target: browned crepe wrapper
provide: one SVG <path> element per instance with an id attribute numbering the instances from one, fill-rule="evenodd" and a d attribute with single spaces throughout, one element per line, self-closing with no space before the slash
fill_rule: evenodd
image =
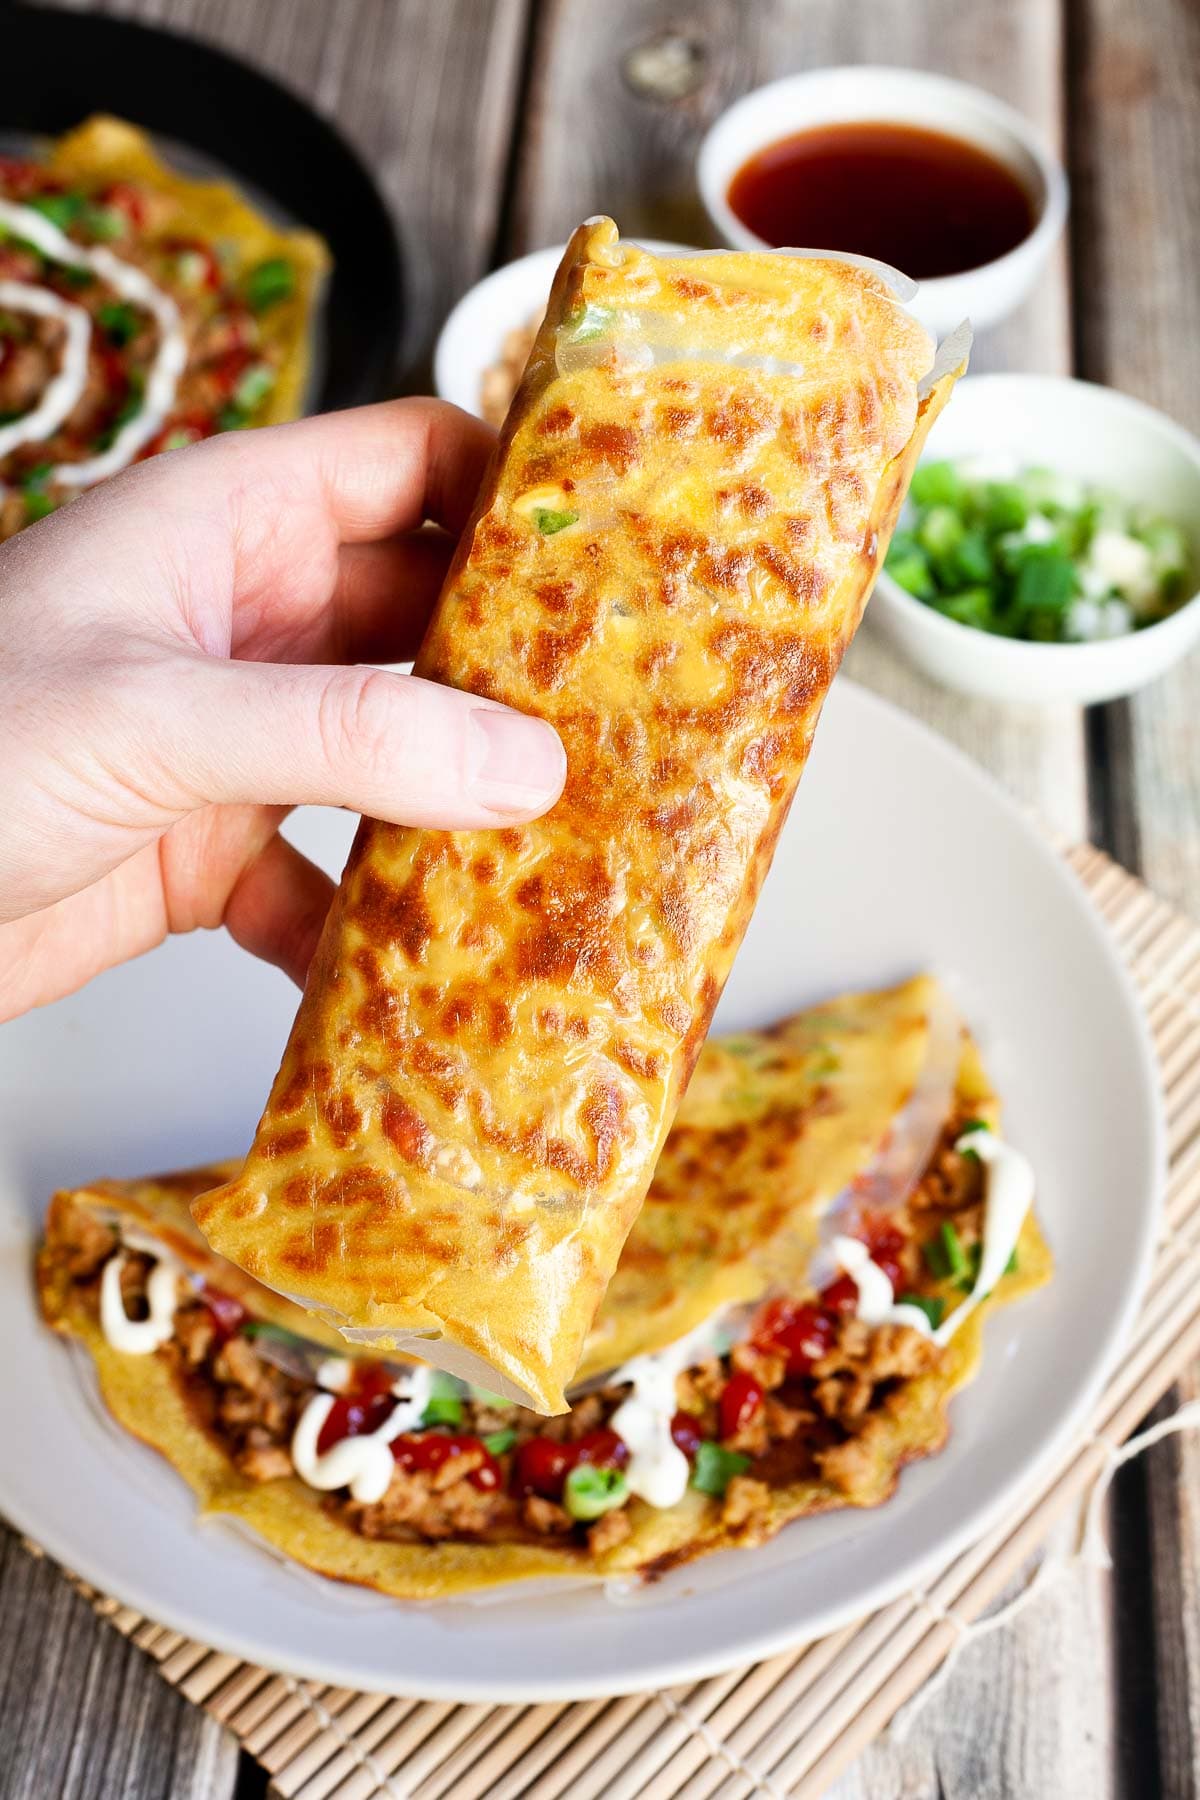
<path id="1" fill-rule="evenodd" d="M 215 1249 L 363 1342 L 410 1351 L 544 1412 L 556 1412 L 645 1191 L 770 861 L 831 680 L 857 625 L 923 439 L 958 370 L 919 393 L 933 347 L 878 275 L 831 260 L 711 253 L 665 260 L 619 242 L 614 224 L 600 219 L 577 230 L 565 254 L 529 366 L 417 663 L 417 673 L 542 716 L 560 731 L 570 770 L 562 799 L 542 821 L 493 833 L 442 833 L 363 822 L 315 959 L 282 1066 L 240 1178 L 197 1202 L 194 1215 Z"/>

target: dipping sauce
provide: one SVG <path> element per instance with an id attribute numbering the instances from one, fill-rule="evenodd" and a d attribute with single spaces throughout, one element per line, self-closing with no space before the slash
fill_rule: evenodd
<path id="1" fill-rule="evenodd" d="M 901 124 L 865 121 L 830 124 L 789 136 L 760 150 L 733 176 L 727 202 L 743 224 L 769 244 L 841 250 L 871 256 L 898 267 L 919 281 L 956 274 L 992 261 L 1014 249 L 1033 229 L 1036 211 L 1030 195 L 1011 169 L 975 145 L 950 135 Z"/>

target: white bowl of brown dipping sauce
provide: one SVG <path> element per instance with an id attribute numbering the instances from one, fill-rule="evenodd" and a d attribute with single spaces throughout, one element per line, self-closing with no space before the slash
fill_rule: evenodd
<path id="1" fill-rule="evenodd" d="M 450 312 L 435 347 L 433 369 L 435 391 L 439 396 L 494 424 L 500 424 L 516 389 L 547 302 L 552 282 L 566 246 L 560 244 L 533 252 L 494 271 L 470 289 Z M 647 238 L 632 240 L 653 253 L 680 252 L 685 246 Z"/>
<path id="2" fill-rule="evenodd" d="M 863 66 L 816 70 L 783 78 L 746 95 L 718 118 L 701 145 L 697 169 L 700 192 L 711 221 L 725 243 L 738 249 L 802 246 L 865 255 L 903 270 L 920 284 L 910 309 L 938 336 L 968 317 L 978 331 L 1006 317 L 1029 295 L 1062 233 L 1068 210 L 1068 185 L 1062 166 L 1024 115 L 981 89 L 938 75 L 907 69 Z"/>

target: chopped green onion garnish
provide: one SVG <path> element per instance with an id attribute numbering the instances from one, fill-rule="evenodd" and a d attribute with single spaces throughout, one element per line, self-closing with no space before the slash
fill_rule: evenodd
<path id="1" fill-rule="evenodd" d="M 482 1439 L 484 1446 L 493 1457 L 499 1457 L 511 1449 L 516 1440 L 516 1428 L 509 1427 L 492 1433 Z"/>
<path id="2" fill-rule="evenodd" d="M 503 1397 L 499 1396 L 484 1388 L 473 1384 L 469 1384 L 468 1390 L 471 1400 L 494 1409 L 504 1409 L 512 1403 Z"/>
<path id="3" fill-rule="evenodd" d="M 941 613 L 959 623 L 986 630 L 990 628 L 990 596 L 985 588 L 973 588 L 933 598 L 931 604 Z"/>
<path id="4" fill-rule="evenodd" d="M 1041 609 L 1061 611 L 1077 591 L 1077 578 L 1073 560 L 1052 545 L 1033 547 L 1021 558 L 1017 573 L 1015 603 L 1018 609 L 1028 612 Z"/>
<path id="5" fill-rule="evenodd" d="M 251 1320 L 241 1325 L 241 1335 L 252 1338 L 260 1337 L 296 1345 L 308 1349 L 314 1348 L 311 1341 L 287 1329 L 272 1322 L 263 1320 Z"/>
<path id="6" fill-rule="evenodd" d="M 533 513 L 534 521 L 542 535 L 553 535 L 577 522 L 579 517 L 578 512 L 545 508 L 536 508 Z"/>
<path id="7" fill-rule="evenodd" d="M 628 1497 L 628 1486 L 625 1478 L 619 1469 L 580 1463 L 567 1474 L 563 1490 L 563 1505 L 572 1518 L 582 1521 L 591 1521 L 622 1505 Z"/>
<path id="8" fill-rule="evenodd" d="M 899 1304 L 915 1307 L 925 1314 L 932 1329 L 936 1329 L 941 1323 L 945 1308 L 945 1304 L 942 1298 L 934 1296 L 924 1296 L 911 1293 L 906 1293 L 899 1296 Z"/>
<path id="9" fill-rule="evenodd" d="M 32 523 L 49 515 L 57 509 L 57 502 L 41 490 L 33 490 L 25 494 L 25 514 L 27 523 Z"/>
<path id="10" fill-rule="evenodd" d="M 958 574 L 967 582 L 983 584 L 989 582 L 993 573 L 993 560 L 987 540 L 982 531 L 970 528 L 961 538 L 955 554 L 955 563 Z"/>
<path id="11" fill-rule="evenodd" d="M 122 426 L 136 418 L 142 408 L 142 401 L 146 400 L 146 375 L 142 369 L 130 369 L 124 398 L 111 425 L 95 441 L 96 450 L 108 450 Z"/>
<path id="12" fill-rule="evenodd" d="M 125 237 L 129 222 L 121 209 L 95 204 L 88 204 L 83 210 L 80 223 L 94 241 L 109 242 Z"/>
<path id="13" fill-rule="evenodd" d="M 701 1492 L 719 1498 L 723 1496 L 732 1478 L 750 1466 L 750 1458 L 740 1453 L 727 1450 L 712 1440 L 702 1440 L 697 1448 L 691 1478 L 691 1485 Z"/>
<path id="14" fill-rule="evenodd" d="M 908 592 L 923 600 L 933 600 L 936 594 L 936 586 L 926 554 L 914 541 L 908 549 L 897 551 L 894 540 L 893 547 L 888 556 L 887 565 L 888 572 L 896 582 Z"/>
<path id="15" fill-rule="evenodd" d="M 208 280 L 209 264 L 207 258 L 198 250 L 190 249 L 179 252 L 175 258 L 175 277 L 188 289 L 194 291 L 203 287 Z"/>
<path id="16" fill-rule="evenodd" d="M 918 466 L 912 477 L 911 492 L 914 502 L 921 506 L 949 505 L 956 506 L 961 503 L 963 496 L 963 481 L 955 464 L 949 461 L 931 461 Z"/>
<path id="17" fill-rule="evenodd" d="M 435 1396 L 429 1401 L 421 1420 L 422 1428 L 444 1425 L 456 1428 L 463 1423 L 463 1406 L 460 1399 L 450 1396 Z"/>
<path id="18" fill-rule="evenodd" d="M 587 303 L 574 321 L 568 324 L 569 340 L 576 345 L 596 340 L 611 326 L 613 315 L 610 309 Z"/>
<path id="19" fill-rule="evenodd" d="M 966 1271 L 957 1281 L 956 1285 L 964 1292 L 970 1292 L 977 1283 L 982 1260 L 983 1246 L 979 1243 L 971 1245 L 967 1253 L 968 1263 Z M 1019 1265 L 1018 1252 L 1015 1247 L 1004 1270 L 1005 1275 L 1016 1273 Z"/>
<path id="20" fill-rule="evenodd" d="M 968 1264 L 966 1273 L 959 1278 L 956 1285 L 964 1292 L 969 1292 L 977 1282 L 982 1259 L 982 1244 L 978 1242 L 970 1246 L 967 1255 Z"/>
<path id="21" fill-rule="evenodd" d="M 105 303 L 97 309 L 96 318 L 107 336 L 120 348 L 130 342 L 139 330 L 141 321 L 137 310 L 127 302 Z"/>
<path id="22" fill-rule="evenodd" d="M 1021 531 L 1027 523 L 1033 504 L 1016 483 L 987 483 L 982 498 L 983 526 L 993 536 Z"/>
<path id="23" fill-rule="evenodd" d="M 974 1132 L 991 1132 L 991 1127 L 984 1120 L 972 1120 L 963 1126 L 956 1140 L 956 1147 L 961 1155 L 976 1162 L 980 1160 L 977 1151 L 968 1143 L 964 1141 Z"/>
<path id="24" fill-rule="evenodd" d="M 248 272 L 243 281 L 243 292 L 248 303 L 255 312 L 260 312 L 291 296 L 295 289 L 295 272 L 291 263 L 283 258 L 273 258 L 262 262 Z"/>
<path id="25" fill-rule="evenodd" d="M 76 192 L 58 194 L 43 194 L 32 196 L 28 202 L 29 206 L 40 213 L 61 230 L 65 231 L 76 221 L 85 207 L 84 196 Z"/>
<path id="26" fill-rule="evenodd" d="M 35 465 L 28 469 L 20 478 L 20 486 L 26 490 L 38 488 L 43 485 L 52 472 L 53 465 L 47 461 Z"/>
<path id="27" fill-rule="evenodd" d="M 920 522 L 915 534 L 920 545 L 936 567 L 940 565 L 952 568 L 952 559 L 965 534 L 965 525 L 959 512 L 949 505 L 933 506 Z"/>
<path id="28" fill-rule="evenodd" d="M 958 1278 L 965 1274 L 968 1268 L 967 1257 L 957 1231 L 951 1221 L 943 1221 L 938 1237 L 923 1246 L 923 1253 L 926 1264 L 932 1274 L 939 1279 Z"/>
<path id="29" fill-rule="evenodd" d="M 113 422 L 109 443 L 119 429 L 141 411 L 144 400 L 145 388 L 145 373 L 138 369 L 129 371 L 127 382 L 127 392 Z"/>
<path id="30" fill-rule="evenodd" d="M 999 480 L 966 462 L 937 461 L 919 466 L 912 479 L 908 507 L 888 553 L 886 569 L 900 587 L 950 620 L 986 632 L 1032 642 L 1083 642 L 1123 635 L 1164 618 L 1196 586 L 1198 544 L 1179 525 L 1068 474 L 1034 467 Z"/>
<path id="31" fill-rule="evenodd" d="M 256 410 L 272 391 L 276 380 L 276 372 L 268 362 L 252 364 L 242 375 L 234 388 L 232 398 L 234 405 L 247 415 Z"/>

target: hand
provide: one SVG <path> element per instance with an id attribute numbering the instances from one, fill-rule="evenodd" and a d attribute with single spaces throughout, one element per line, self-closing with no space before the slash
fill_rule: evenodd
<path id="1" fill-rule="evenodd" d="M 155 459 L 93 491 L 0 549 L 0 1020 L 73 990 L 104 968 L 149 949 L 169 933 L 225 924 L 239 943 L 302 980 L 330 900 L 333 884 L 278 834 L 286 810 L 300 802 L 338 805 L 394 822 L 462 829 L 536 817 L 557 799 L 566 772 L 561 744 L 549 725 L 429 682 L 349 664 L 413 656 L 492 447 L 490 432 L 450 406 L 414 399 L 213 441 Z"/>

